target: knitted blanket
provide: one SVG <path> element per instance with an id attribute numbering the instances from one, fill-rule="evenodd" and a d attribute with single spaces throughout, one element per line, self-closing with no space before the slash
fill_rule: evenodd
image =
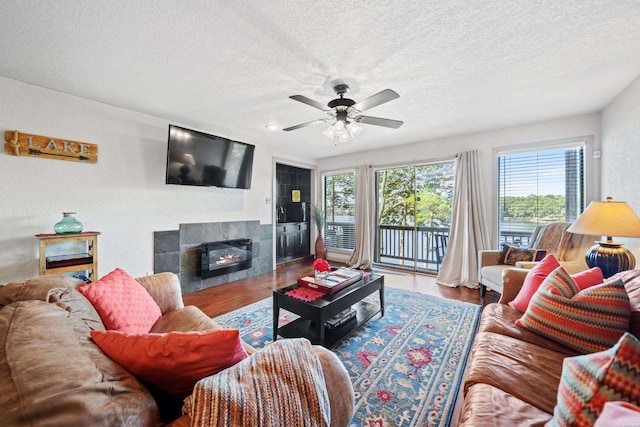
<path id="1" fill-rule="evenodd" d="M 535 241 L 531 242 L 529 246 L 539 250 L 544 250 L 548 253 L 554 254 L 560 261 L 563 261 L 565 253 L 569 247 L 571 233 L 566 231 L 571 224 L 572 223 L 556 222 L 547 224 L 538 234 Z"/>
<path id="2" fill-rule="evenodd" d="M 183 413 L 191 417 L 191 426 L 242 426 L 246 425 L 270 427 L 275 426 L 330 426 L 330 407 L 322 367 L 309 341 L 305 339 L 287 339 L 274 342 L 253 354 L 239 363 L 217 374 L 202 379 L 196 383 L 192 395 L 185 399 Z"/>

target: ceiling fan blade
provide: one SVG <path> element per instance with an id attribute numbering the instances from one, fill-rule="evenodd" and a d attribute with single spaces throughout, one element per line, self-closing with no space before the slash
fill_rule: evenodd
<path id="1" fill-rule="evenodd" d="M 327 106 L 319 102 L 302 95 L 293 95 L 293 96 L 288 97 L 292 99 L 306 104 L 324 111 L 329 109 Z"/>
<path id="2" fill-rule="evenodd" d="M 399 98 L 399 94 L 394 91 L 390 89 L 386 89 L 380 92 L 362 100 L 350 107 L 350 109 L 354 109 L 359 111 L 363 111 L 398 98 Z"/>
<path id="3" fill-rule="evenodd" d="M 354 120 L 359 123 L 361 123 L 392 128 L 396 129 L 400 127 L 403 123 L 403 121 L 381 118 L 369 116 L 357 116 Z"/>
<path id="4" fill-rule="evenodd" d="M 309 126 L 318 124 L 323 123 L 331 119 L 329 118 L 322 118 L 324 119 L 319 119 L 312 121 L 293 126 L 286 128 L 283 129 L 283 131 L 290 131 Z"/>

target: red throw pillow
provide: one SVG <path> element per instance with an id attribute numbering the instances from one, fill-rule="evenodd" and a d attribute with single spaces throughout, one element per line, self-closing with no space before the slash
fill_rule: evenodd
<path id="1" fill-rule="evenodd" d="M 219 372 L 246 358 L 247 354 L 243 348 L 238 330 L 224 329 L 213 329 L 208 331 L 192 332 L 180 332 L 139 334 L 135 335 L 117 331 L 92 331 L 91 335 L 95 343 L 111 358 L 133 374 L 178 398 L 183 399 L 190 395 L 196 382 L 201 379 Z"/>
<path id="2" fill-rule="evenodd" d="M 549 254 L 532 269 L 527 273 L 522 286 L 518 294 L 508 305 L 517 310 L 524 313 L 525 312 L 532 297 L 541 284 L 551 272 L 560 266 L 560 265 L 557 259 L 553 254 Z"/>
<path id="3" fill-rule="evenodd" d="M 116 269 L 90 285 L 80 287 L 79 291 L 88 299 L 95 308 L 103 322 L 106 329 L 123 331 L 130 333 L 147 333 L 162 315 L 159 306 L 143 286 L 123 270 Z"/>
<path id="4" fill-rule="evenodd" d="M 548 275 L 560 265 L 557 259 L 553 254 L 549 254 L 532 269 L 528 273 L 518 294 L 508 305 L 517 310 L 523 313 L 525 312 L 531 299 L 537 290 Z M 600 268 L 595 267 L 593 268 L 570 276 L 572 277 L 580 291 L 604 282 L 603 274 Z"/>
<path id="5" fill-rule="evenodd" d="M 604 282 L 604 277 L 602 271 L 599 267 L 596 267 L 571 275 L 572 279 L 576 282 L 576 284 L 581 291 Z"/>

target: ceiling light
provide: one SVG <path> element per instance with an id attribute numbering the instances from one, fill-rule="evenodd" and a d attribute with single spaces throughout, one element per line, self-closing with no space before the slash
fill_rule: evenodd
<path id="1" fill-rule="evenodd" d="M 265 128 L 269 130 L 274 131 L 279 129 L 279 127 L 278 125 L 273 123 L 270 123 L 265 125 Z"/>
<path id="2" fill-rule="evenodd" d="M 335 123 L 323 132 L 327 137 L 335 141 L 340 142 L 347 142 L 358 136 L 362 132 L 362 127 L 353 122 L 346 120 L 338 119 Z"/>

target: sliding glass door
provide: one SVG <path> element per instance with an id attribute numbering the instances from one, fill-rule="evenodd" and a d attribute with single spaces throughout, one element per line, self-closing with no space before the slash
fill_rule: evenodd
<path id="1" fill-rule="evenodd" d="M 375 263 L 409 268 L 416 270 L 438 272 L 447 246 L 451 221 L 454 181 L 454 163 L 450 161 L 430 164 L 385 168 L 376 170 L 376 196 L 377 220 Z"/>

